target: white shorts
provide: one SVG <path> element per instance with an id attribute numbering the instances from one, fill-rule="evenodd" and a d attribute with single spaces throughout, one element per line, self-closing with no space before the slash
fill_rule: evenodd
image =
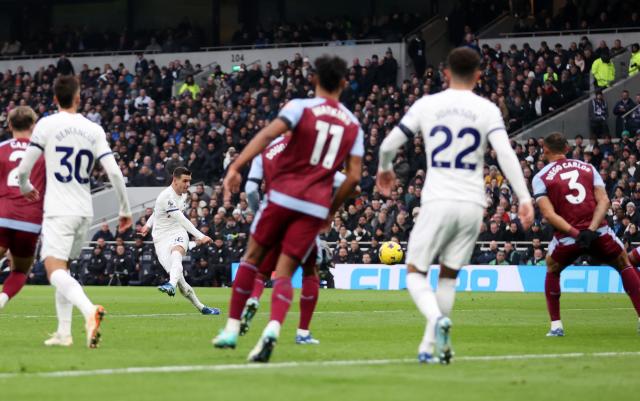
<path id="1" fill-rule="evenodd" d="M 172 249 L 177 246 L 181 246 L 186 252 L 188 249 L 189 237 L 187 232 L 183 231 L 168 235 L 158 239 L 154 239 L 154 244 L 157 257 L 160 263 L 165 270 L 169 273 L 171 266 L 170 257 Z"/>
<path id="2" fill-rule="evenodd" d="M 47 257 L 53 257 L 57 259 L 68 261 L 68 260 L 78 258 L 90 227 L 92 219 L 91 217 L 77 216 L 54 216 L 48 217 L 44 216 L 42 227 L 42 240 L 41 259 L 43 260 Z"/>
<path id="3" fill-rule="evenodd" d="M 484 208 L 478 204 L 467 202 L 455 202 L 431 201 L 421 206 L 418 218 L 411 233 L 408 245 L 406 263 L 414 266 L 422 272 L 427 272 L 430 265 L 435 262 L 435 258 L 439 255 L 439 262 L 449 268 L 457 270 L 469 262 L 480 230 Z"/>

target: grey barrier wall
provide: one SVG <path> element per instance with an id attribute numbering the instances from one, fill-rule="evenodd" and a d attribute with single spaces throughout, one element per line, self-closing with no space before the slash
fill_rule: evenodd
<path id="1" fill-rule="evenodd" d="M 175 60 L 189 60 L 194 65 L 198 64 L 207 65 L 216 61 L 221 67 L 222 71 L 230 72 L 234 66 L 259 62 L 263 65 L 270 61 L 275 67 L 281 60 L 291 60 L 296 53 L 300 53 L 304 57 L 315 58 L 328 53 L 343 57 L 350 63 L 355 58 L 359 58 L 364 65 L 364 59 L 369 58 L 376 53 L 381 59 L 389 47 L 400 65 L 404 65 L 404 42 L 397 43 L 383 43 L 340 46 L 332 45 L 305 47 L 291 47 L 260 49 L 207 51 L 178 53 L 159 53 L 146 56 L 147 60 L 155 60 L 157 65 L 164 66 Z M 83 64 L 87 64 L 91 68 L 98 67 L 102 69 L 107 63 L 115 68 L 119 63 L 123 63 L 125 67 L 133 71 L 137 58 L 135 54 L 121 55 L 111 55 L 80 57 L 69 58 L 77 72 L 81 70 Z M 9 69 L 14 71 L 20 66 L 29 72 L 35 72 L 41 67 L 46 67 L 51 64 L 56 65 L 57 58 L 41 58 L 34 59 L 0 60 L 0 72 Z"/>
<path id="2" fill-rule="evenodd" d="M 574 138 L 578 135 L 583 135 L 586 139 L 589 135 L 589 120 L 588 113 L 591 102 L 590 98 L 550 118 L 531 128 L 525 130 L 514 138 L 517 140 L 525 140 L 531 137 L 536 138 L 547 134 L 554 131 L 558 131 L 562 132 L 569 138 Z M 609 108 L 609 128 L 611 133 L 615 133 L 615 117 L 612 110 L 616 102 L 620 99 L 621 93 L 624 89 L 629 90 L 632 98 L 635 98 L 635 94 L 640 93 L 640 73 L 632 77 L 617 83 L 603 92 Z"/>

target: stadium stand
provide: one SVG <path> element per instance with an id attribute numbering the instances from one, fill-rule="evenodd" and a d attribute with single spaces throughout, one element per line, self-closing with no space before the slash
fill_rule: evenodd
<path id="1" fill-rule="evenodd" d="M 260 128 L 277 115 L 277 111 L 288 99 L 313 96 L 311 61 L 294 54 L 276 65 L 257 63 L 233 73 L 215 68 L 203 86 L 189 84 L 175 97 L 170 88 L 179 77 L 192 75 L 199 68 L 180 61 L 162 67 L 142 55 L 134 66 L 85 66 L 77 73 L 82 83 L 83 113 L 105 128 L 129 186 L 167 186 L 169 174 L 176 166 L 188 166 L 194 173 L 194 181 L 203 183 L 192 194 L 188 217 L 204 231 L 215 237 L 215 245 L 193 250 L 186 264 L 189 280 L 198 285 L 229 285 L 231 262 L 237 261 L 244 248 L 253 216 L 242 193 L 231 203 L 223 203 L 221 182 L 225 169 Z M 445 89 L 442 64 L 426 66 L 424 74 L 397 83 L 398 60 L 389 52 L 363 60 L 352 60 L 343 100 L 360 120 L 366 133 L 366 156 L 360 196 L 342 210 L 325 239 L 334 245 L 334 262 L 377 262 L 378 243 L 389 239 L 405 242 L 418 209 L 426 168 L 422 138 L 418 137 L 398 155 L 394 164 L 399 184 L 389 199 L 382 198 L 375 189 L 378 147 L 385 135 L 397 124 L 409 106 L 419 97 Z M 588 42 L 572 48 L 502 48 L 474 47 L 482 54 L 484 74 L 476 89 L 478 93 L 499 105 L 510 132 L 574 99 L 588 89 L 590 66 L 595 57 Z M 600 171 L 613 201 L 608 217 L 611 227 L 628 244 L 639 240 L 636 204 L 640 201 L 639 168 L 640 140 L 640 110 L 634 106 L 639 99 L 632 93 L 624 114 L 610 112 L 609 118 L 621 118 L 624 129 L 619 140 L 610 137 L 590 138 L 588 131 L 576 139 L 571 156 L 592 162 Z M 551 228 L 540 217 L 528 232 L 521 231 L 515 211 L 517 201 L 499 170 L 494 151 L 487 150 L 485 176 L 488 206 L 473 263 L 540 263 L 545 253 L 544 243 L 551 238 Z M 134 232 L 108 233 L 108 227 L 75 264 L 75 271 L 84 281 L 99 284 L 158 284 L 162 273 L 148 244 L 135 238 Z M 65 71 L 65 62 L 35 71 L 4 71 L 0 78 L 0 118 L 5 123 L 7 112 L 20 103 L 33 106 L 41 116 L 53 111 L 51 84 L 56 75 Z M 542 166 L 540 142 L 534 139 L 513 143 L 528 181 Z M 104 172 L 98 167 L 92 176 L 92 186 L 99 189 L 105 181 Z M 0 139 L 7 137 L 5 125 Z M 144 215 L 136 224 L 145 224 Z"/>

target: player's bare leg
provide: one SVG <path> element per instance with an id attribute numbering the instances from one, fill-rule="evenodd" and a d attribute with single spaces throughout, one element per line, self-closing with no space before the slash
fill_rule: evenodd
<path id="1" fill-rule="evenodd" d="M 560 315 L 560 298 L 561 294 L 560 281 L 560 275 L 566 266 L 563 266 L 554 260 L 551 256 L 547 256 L 546 259 L 547 271 L 545 279 L 545 294 L 548 312 L 550 317 L 551 325 L 550 330 L 546 335 L 550 337 L 560 337 L 564 336 L 564 331 Z"/>
<path id="2" fill-rule="evenodd" d="M 420 312 L 424 315 L 427 320 L 424 336 L 419 346 L 419 361 L 423 363 L 431 363 L 438 362 L 437 358 L 434 358 L 434 348 L 436 340 L 436 324 L 443 315 L 438 304 L 436 296 L 427 279 L 427 270 L 423 271 L 412 264 L 407 265 L 407 279 L 406 277 L 407 288 L 413 300 Z"/>
<path id="3" fill-rule="evenodd" d="M 56 309 L 58 317 L 58 330 L 50 339 L 45 342 L 46 345 L 70 345 L 71 331 L 71 321 L 72 307 L 75 306 L 81 311 L 85 318 L 85 325 L 87 340 L 87 346 L 90 348 L 97 348 L 100 338 L 100 334 L 99 329 L 106 310 L 100 305 L 94 305 L 86 295 L 81 286 L 69 273 L 67 269 L 67 261 L 55 258 L 50 256 L 45 258 L 44 264 L 48 275 L 49 280 L 56 289 Z"/>
<path id="4" fill-rule="evenodd" d="M 2 290 L 0 293 L 0 310 L 4 308 L 10 299 L 11 299 L 22 289 L 25 284 L 34 259 L 33 257 L 19 257 L 9 254 L 8 256 L 10 264 L 10 273 L 4 282 Z M 0 246 L 0 258 L 1 258 L 8 254 L 6 249 Z"/>
<path id="5" fill-rule="evenodd" d="M 235 279 L 233 283 L 229 309 L 229 316 L 225 327 L 212 342 L 216 348 L 235 348 L 240 330 L 240 321 L 243 310 L 247 300 L 252 292 L 255 279 L 258 270 L 257 266 L 261 263 L 265 256 L 267 249 L 259 244 L 250 236 L 247 250 L 238 268 Z"/>
<path id="6" fill-rule="evenodd" d="M 627 253 L 623 251 L 618 257 L 608 263 L 619 272 L 625 291 L 628 295 L 633 305 L 638 317 L 638 332 L 640 335 L 640 278 L 630 261 Z"/>
<path id="7" fill-rule="evenodd" d="M 292 302 L 293 294 L 293 290 L 291 282 L 291 278 L 301 261 L 283 253 L 279 257 L 276 268 L 274 284 L 272 294 L 270 320 L 264 330 L 258 343 L 249 354 L 248 359 L 251 362 L 261 362 L 265 363 L 269 361 L 271 354 L 279 336 L 281 327 Z"/>
<path id="8" fill-rule="evenodd" d="M 304 263 L 303 268 L 302 288 L 300 295 L 300 319 L 296 335 L 296 344 L 315 345 L 320 343 L 317 339 L 313 338 L 309 329 L 311 320 L 317 304 L 319 295 L 320 280 L 317 265 L 315 262 L 311 263 Z"/>

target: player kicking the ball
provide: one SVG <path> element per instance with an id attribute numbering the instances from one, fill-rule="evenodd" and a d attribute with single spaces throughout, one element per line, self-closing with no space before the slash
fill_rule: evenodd
<path id="1" fill-rule="evenodd" d="M 554 237 L 548 248 L 548 254 L 546 258 L 547 270 L 545 281 L 545 294 L 552 327 L 546 336 L 555 337 L 564 336 L 564 329 L 560 317 L 560 275 L 563 270 L 581 255 L 586 254 L 612 266 L 620 273 L 623 285 L 639 317 L 640 315 L 640 278 L 630 262 L 623 245 L 606 223 L 605 218 L 610 203 L 602 178 L 592 165 L 578 160 L 566 159 L 565 155 L 569 149 L 567 141 L 561 133 L 552 133 L 543 140 L 544 157 L 548 163 L 533 179 L 533 191 L 539 207 L 543 215 L 555 229 Z"/>
<path id="2" fill-rule="evenodd" d="M 152 232 L 156 254 L 160 263 L 170 277 L 169 281 L 157 288 L 172 297 L 178 287 L 183 296 L 188 299 L 203 315 L 220 315 L 219 309 L 205 306 L 198 298 L 193 289 L 184 279 L 182 260 L 188 249 L 189 234 L 194 236 L 198 245 L 210 243 L 212 239 L 199 231 L 184 215 L 183 211 L 186 207 L 186 201 L 188 189 L 191 183 L 191 173 L 187 168 L 179 167 L 173 171 L 172 184 L 160 193 L 155 204 L 154 212 L 145 225 L 141 230 L 141 235 L 145 236 L 150 226 L 154 227 Z"/>
<path id="3" fill-rule="evenodd" d="M 407 255 L 408 272 L 406 279 L 407 287 L 417 307 L 427 319 L 426 329 L 418 350 L 418 360 L 423 363 L 449 363 L 453 353 L 450 341 L 451 321 L 449 317 L 454 302 L 456 281 L 460 268 L 469 262 L 481 225 L 485 200 L 483 173 L 484 156 L 488 141 L 497 153 L 499 163 L 519 199 L 519 219 L 525 230 L 532 223 L 534 210 L 517 158 L 510 144 L 500 111 L 493 103 L 476 95 L 472 91 L 480 75 L 480 59 L 477 53 L 467 48 L 456 48 L 449 54 L 446 75 L 450 88 L 438 94 L 423 97 L 411 107 L 401 121 L 384 140 L 380 149 L 380 162 L 377 185 L 383 195 L 389 196 L 395 181 L 392 163 L 398 148 L 416 135 L 422 134 L 425 142 L 428 167 L 420 212 L 409 239 Z M 438 254 L 441 267 L 437 290 L 433 291 L 427 278 L 428 269 Z"/>
<path id="4" fill-rule="evenodd" d="M 0 310 L 20 291 L 26 282 L 29 271 L 33 263 L 37 243 L 41 229 L 43 210 L 43 203 L 42 199 L 31 201 L 24 198 L 20 192 L 17 171 L 18 164 L 24 155 L 27 148 L 33 127 L 37 119 L 35 112 L 30 107 L 18 106 L 9 113 L 9 128 L 13 134 L 13 139 L 0 143 L 0 202 L 0 259 L 9 251 L 10 267 L 10 273 L 4 282 L 0 296 Z M 44 160 L 40 158 L 36 163 L 31 173 L 31 180 L 33 184 L 40 192 L 44 194 L 45 178 Z"/>
<path id="5" fill-rule="evenodd" d="M 96 348 L 100 339 L 99 329 L 105 312 L 102 306 L 93 304 L 89 299 L 78 282 L 68 273 L 68 260 L 78 257 L 92 220 L 93 212 L 90 188 L 90 176 L 95 161 L 100 161 L 108 175 L 119 201 L 120 228 L 123 230 L 131 226 L 131 215 L 123 177 L 107 142 L 104 130 L 77 112 L 80 102 L 80 85 L 74 76 L 60 76 L 54 83 L 54 100 L 58 106 L 58 113 L 42 118 L 36 125 L 28 148 L 18 168 L 18 178 L 21 192 L 30 200 L 40 199 L 40 191 L 28 181 L 35 164 L 43 153 L 46 166 L 46 194 L 44 198 L 44 214 L 41 255 L 51 284 L 56 288 L 55 301 L 59 329 L 44 344 L 51 346 L 68 346 L 72 344 L 71 325 L 73 305 L 81 311 L 85 319 L 87 347 Z"/>
<path id="6" fill-rule="evenodd" d="M 276 138 L 288 130 L 292 131 L 290 142 L 278 158 L 268 195 L 268 202 L 254 226 L 249 243 L 233 284 L 229 315 L 226 327 L 212 342 L 219 348 L 235 348 L 240 327 L 240 317 L 246 302 L 251 293 L 258 268 L 269 250 L 280 244 L 281 250 L 276 266 L 271 306 L 271 317 L 258 342 L 247 358 L 253 362 L 268 362 L 279 336 L 281 327 L 292 301 L 293 293 L 291 278 L 300 263 L 312 249 L 317 235 L 359 182 L 361 174 L 361 161 L 364 153 L 363 132 L 357 120 L 338 100 L 346 83 L 347 63 L 338 57 L 324 56 L 316 60 L 316 97 L 311 99 L 298 99 L 290 101 L 280 112 L 277 118 L 258 133 L 229 168 L 224 182 L 226 198 L 239 191 L 242 180 L 240 170 L 259 154 Z M 332 197 L 334 173 L 346 165 L 347 178 Z"/>

